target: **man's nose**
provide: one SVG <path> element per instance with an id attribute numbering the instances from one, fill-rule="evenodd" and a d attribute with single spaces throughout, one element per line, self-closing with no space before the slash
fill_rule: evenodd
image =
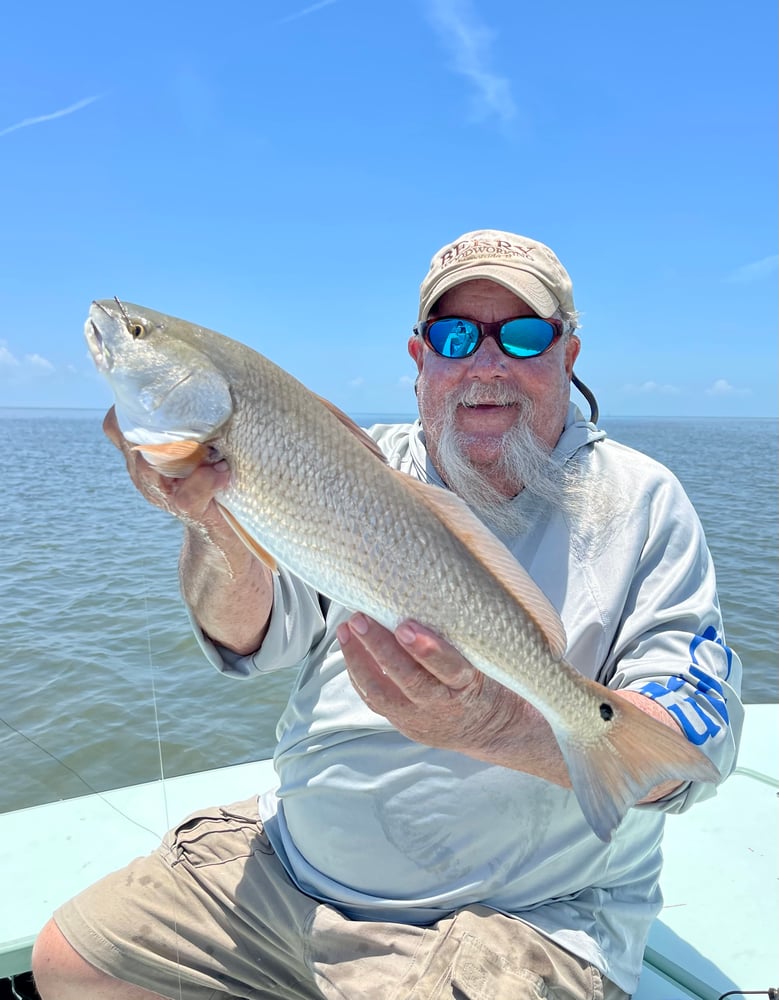
<path id="1" fill-rule="evenodd" d="M 482 341 L 475 353 L 470 358 L 470 376 L 475 379 L 505 376 L 507 367 L 507 358 L 500 348 L 496 340 L 492 336 L 487 336 Z"/>

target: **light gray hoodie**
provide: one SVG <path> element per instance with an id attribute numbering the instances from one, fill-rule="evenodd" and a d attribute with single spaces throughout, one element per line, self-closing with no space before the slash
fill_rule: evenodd
<path id="1" fill-rule="evenodd" d="M 260 811 L 269 837 L 292 879 L 308 894 L 334 905 L 353 918 L 426 924 L 475 902 L 524 920 L 589 962 L 629 994 L 636 990 L 648 930 L 660 907 L 661 839 L 666 816 L 714 793 L 711 785 L 687 785 L 663 802 L 632 809 L 607 845 L 591 832 L 572 792 L 532 776 L 412 742 L 365 705 L 350 685 L 334 630 L 351 612 L 331 603 L 282 569 L 276 579 L 273 616 L 261 650 L 241 658 L 199 636 L 206 654 L 219 670 L 238 676 L 255 676 L 296 664 L 300 671 L 278 728 L 275 764 L 280 784 L 260 799 Z M 733 770 L 743 713 L 739 699 L 741 663 L 725 643 L 712 563 L 698 518 L 676 477 L 656 461 L 606 438 L 572 406 L 553 457 L 575 471 L 581 499 L 566 515 L 520 495 L 515 502 L 528 507 L 528 527 L 517 537 L 503 539 L 561 615 L 568 636 L 567 660 L 582 673 L 611 687 L 641 691 L 667 708 L 725 778 Z M 393 466 L 417 478 L 443 485 L 427 456 L 423 432 L 418 424 L 379 425 L 370 430 Z"/>

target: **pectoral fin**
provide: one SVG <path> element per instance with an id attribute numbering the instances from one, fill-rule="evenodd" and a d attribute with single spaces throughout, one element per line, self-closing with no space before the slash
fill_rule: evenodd
<path id="1" fill-rule="evenodd" d="M 146 461 L 163 475 L 174 478 L 182 478 L 188 476 L 199 466 L 206 463 L 209 453 L 208 447 L 200 442 L 191 440 L 179 440 L 158 444 L 145 444 L 133 445 L 131 450 L 140 452 Z"/>

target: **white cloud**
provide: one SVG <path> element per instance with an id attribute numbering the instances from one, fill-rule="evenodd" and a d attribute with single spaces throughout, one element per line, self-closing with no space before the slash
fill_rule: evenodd
<path id="1" fill-rule="evenodd" d="M 0 368 L 4 368 L 8 376 L 12 370 L 16 379 L 31 373 L 37 375 L 55 371 L 55 365 L 46 358 L 37 353 L 27 353 L 20 359 L 6 346 L 6 342 L 0 340 Z"/>
<path id="2" fill-rule="evenodd" d="M 486 118 L 494 115 L 504 123 L 515 117 L 516 109 L 507 78 L 494 73 L 490 66 L 490 49 L 494 34 L 478 17 L 471 0 L 429 0 L 428 6 L 431 22 L 454 59 L 454 70 L 464 76 L 473 86 L 475 91 L 474 109 L 478 118 Z"/>
<path id="3" fill-rule="evenodd" d="M 29 354 L 25 355 L 25 361 L 34 367 L 46 371 L 54 371 L 54 365 L 47 359 L 37 353 L 35 354 Z"/>
<path id="4" fill-rule="evenodd" d="M 18 367 L 20 363 L 14 355 L 10 351 L 4 343 L 0 342 L 0 365 L 11 367 Z"/>
<path id="5" fill-rule="evenodd" d="M 63 117 L 71 114 L 87 106 L 100 99 L 99 95 L 85 98 L 69 106 L 51 113 L 24 119 L 4 129 L 0 130 L 0 137 L 17 130 Z"/>
<path id="6" fill-rule="evenodd" d="M 779 270 L 779 255 L 770 255 L 756 261 L 738 267 L 728 275 L 726 280 L 731 283 L 749 283 L 771 277 Z"/>
<path id="7" fill-rule="evenodd" d="M 671 384 L 664 384 L 649 380 L 639 385 L 633 384 L 627 384 L 623 387 L 623 391 L 633 394 L 648 394 L 671 395 L 676 395 L 680 393 L 680 388 Z"/>
<path id="8" fill-rule="evenodd" d="M 349 381 L 349 386 L 353 388 L 359 388 L 365 384 L 365 378 L 361 376 L 357 376 Z"/>
<path id="9" fill-rule="evenodd" d="M 403 387 L 401 388 L 413 387 L 416 381 L 416 377 L 408 375 L 404 375 L 399 378 L 398 382 L 398 386 Z"/>
<path id="10" fill-rule="evenodd" d="M 750 395 L 750 389 L 739 389 L 733 386 L 725 379 L 721 378 L 716 380 L 712 385 L 708 387 L 705 391 L 707 395 L 721 397 Z"/>

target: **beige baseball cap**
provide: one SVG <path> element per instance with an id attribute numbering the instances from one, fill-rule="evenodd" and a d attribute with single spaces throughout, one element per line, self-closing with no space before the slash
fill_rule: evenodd
<path id="1" fill-rule="evenodd" d="M 552 250 L 541 242 L 522 236 L 497 230 L 479 230 L 467 233 L 441 249 L 433 256 L 429 270 L 420 287 L 419 321 L 425 320 L 434 302 L 445 292 L 460 283 L 477 278 L 487 278 L 506 287 L 527 302 L 539 316 L 550 317 L 559 309 L 565 318 L 574 319 L 576 311 L 573 300 L 572 283 L 569 275 Z"/>

